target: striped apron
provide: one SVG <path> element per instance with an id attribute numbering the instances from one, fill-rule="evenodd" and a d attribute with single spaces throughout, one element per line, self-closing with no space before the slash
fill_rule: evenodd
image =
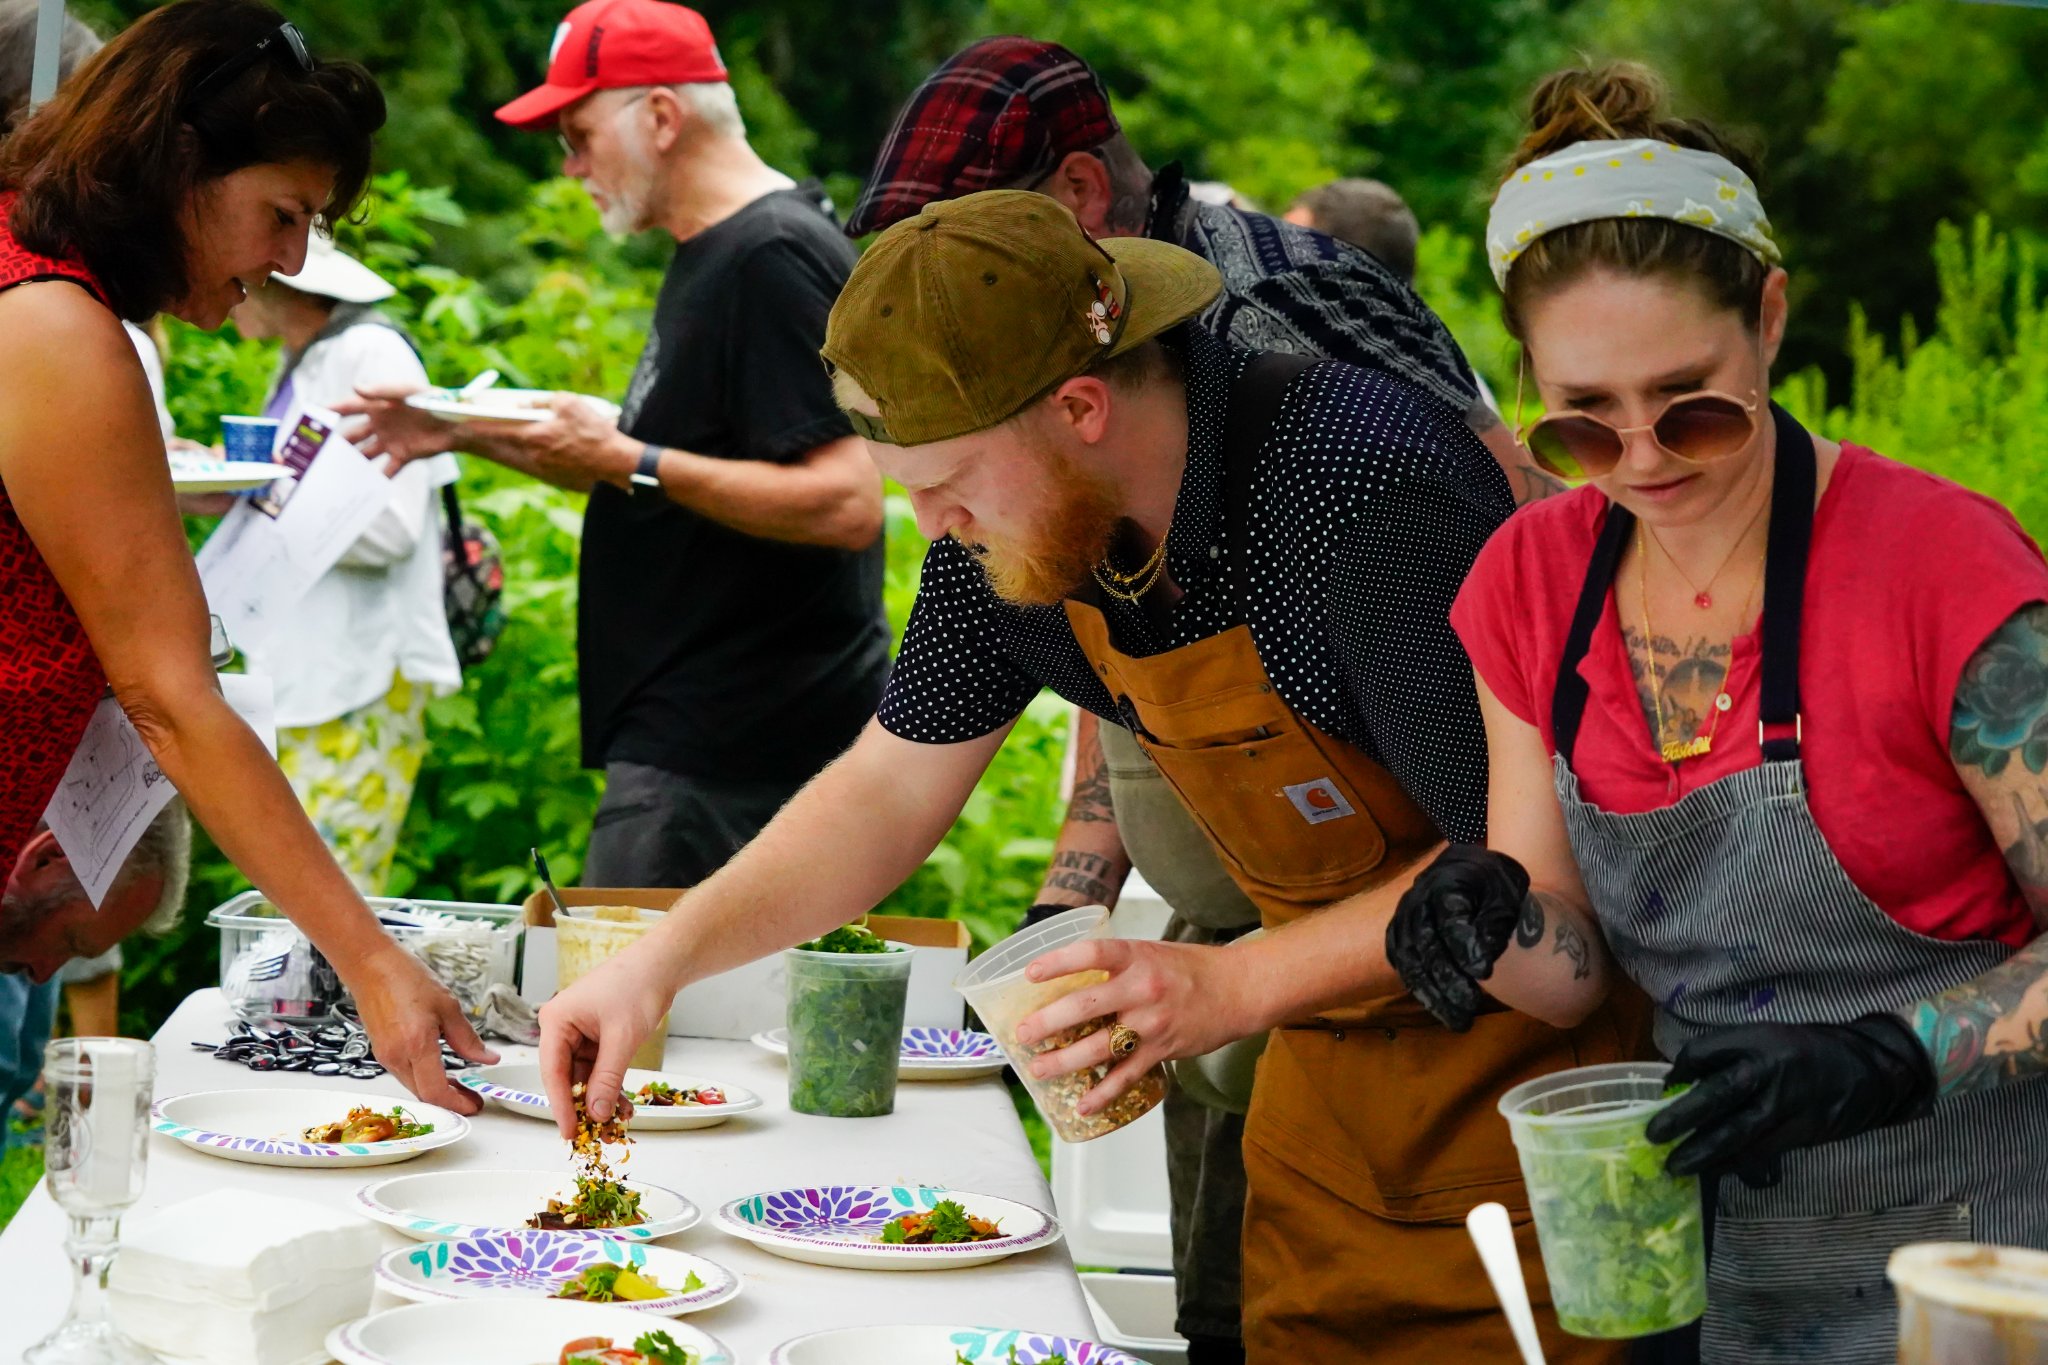
<path id="1" fill-rule="evenodd" d="M 1695 790 L 1670 807 L 1629 816 L 1607 813 L 1583 798 L 1570 763 L 1588 688 L 1578 672 L 1633 527 L 1631 513 L 1611 505 L 1581 592 L 1553 702 L 1555 783 L 1577 865 L 1616 962 L 1657 1003 L 1655 1042 L 1666 1059 L 1702 1033 L 1753 1022 L 1844 1022 L 1942 992 L 2003 962 L 2012 951 L 1998 942 L 1934 940 L 1902 926 L 1856 889 L 1809 810 L 1799 750 L 1800 609 L 1814 505 L 1815 465 L 1811 437 L 1776 406 L 1777 468 L 1770 526 L 1762 636 L 1762 764 Z M 1780 1184 L 1754 1190 L 1731 1178 L 1720 1181 L 1701 1353 L 1708 1365 L 1886 1365 L 1896 1359 L 1896 1301 L 1883 1271 L 1893 1248 L 1924 1240 L 1972 1240 L 2048 1249 L 2048 1181 L 2038 1161 L 2048 1146 L 2048 1083 L 1946 1096 L 1919 1120 L 1786 1155 Z"/>

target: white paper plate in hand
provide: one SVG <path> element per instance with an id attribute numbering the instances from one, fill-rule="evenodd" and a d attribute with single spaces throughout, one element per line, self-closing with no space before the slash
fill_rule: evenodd
<path id="1" fill-rule="evenodd" d="M 904 1030 L 898 1073 L 899 1081 L 947 1081 L 971 1079 L 999 1073 L 1008 1062 L 993 1036 L 975 1031 L 913 1026 Z M 777 1028 L 754 1034 L 751 1040 L 757 1047 L 778 1056 L 788 1056 L 787 1028 Z"/>
<path id="2" fill-rule="evenodd" d="M 186 457 L 174 454 L 169 459 L 174 490 L 181 494 L 198 494 L 245 491 L 267 486 L 281 478 L 289 477 L 294 472 L 287 466 L 274 463 Z"/>
<path id="3" fill-rule="evenodd" d="M 906 1362 L 951 1362 L 962 1359 L 970 1365 L 1037 1365 L 1053 1357 L 1063 1357 L 1072 1365 L 1145 1365 L 1142 1361 L 1120 1350 L 1087 1340 L 1011 1328 L 905 1325 L 839 1328 L 809 1334 L 783 1342 L 769 1352 L 768 1365 L 902 1365 Z"/>
<path id="4" fill-rule="evenodd" d="M 524 1230 L 527 1220 L 545 1208 L 549 1199 L 573 1195 L 574 1178 L 561 1170 L 449 1170 L 389 1178 L 363 1187 L 354 1197 L 357 1211 L 421 1242 L 473 1238 L 492 1232 Z M 622 1183 L 642 1196 L 643 1224 L 590 1230 L 572 1235 L 608 1237 L 632 1243 L 670 1236 L 695 1224 L 701 1216 L 696 1206 L 675 1190 L 627 1178 Z"/>
<path id="5" fill-rule="evenodd" d="M 984 1264 L 1050 1245 L 1062 1237 L 1060 1225 L 1050 1215 L 1024 1204 L 997 1197 L 935 1187 L 823 1186 L 767 1191 L 730 1202 L 719 1209 L 715 1218 L 721 1230 L 789 1259 L 834 1267 L 897 1270 L 938 1270 Z M 889 1245 L 879 1240 L 886 1223 L 906 1213 L 927 1211 L 943 1200 L 957 1201 L 968 1214 L 997 1222 L 1002 1236 L 988 1241 L 937 1245 Z"/>
<path id="6" fill-rule="evenodd" d="M 408 406 L 451 421 L 495 421 L 528 423 L 547 420 L 555 416 L 550 403 L 558 396 L 557 391 L 491 387 L 464 395 L 452 389 L 427 389 L 410 395 L 404 400 Z M 594 396 L 572 395 L 595 407 L 609 420 L 616 421 L 620 411 L 618 405 Z"/>
<path id="7" fill-rule="evenodd" d="M 461 1140 L 468 1133 L 468 1120 L 456 1113 L 409 1098 L 400 1100 L 390 1095 L 337 1089 L 249 1089 L 189 1093 L 161 1100 L 152 1106 L 153 1130 L 196 1151 L 226 1159 L 265 1165 L 336 1168 L 381 1165 L 403 1161 Z M 417 1122 L 433 1125 L 433 1131 L 422 1136 L 372 1143 L 310 1143 L 302 1137 L 306 1128 L 343 1120 L 351 1109 L 365 1106 L 387 1114 L 397 1105 Z"/>
<path id="8" fill-rule="evenodd" d="M 594 1265 L 632 1266 L 676 1293 L 657 1299 L 619 1303 L 620 1307 L 661 1316 L 676 1316 L 716 1306 L 740 1294 L 739 1277 L 722 1265 L 701 1256 L 649 1243 L 631 1243 L 608 1237 L 549 1231 L 522 1230 L 400 1248 L 382 1257 L 375 1270 L 376 1285 L 399 1297 L 419 1302 L 477 1299 L 552 1300 L 563 1285 Z M 682 1290 L 692 1273 L 702 1282 L 699 1289 Z"/>
<path id="9" fill-rule="evenodd" d="M 326 1338 L 326 1348 L 341 1365 L 552 1365 L 565 1344 L 583 1337 L 609 1337 L 616 1345 L 629 1346 L 643 1333 L 665 1331 L 676 1344 L 698 1354 L 699 1365 L 733 1365 L 733 1355 L 718 1339 L 685 1323 L 659 1320 L 620 1306 L 543 1301 L 469 1301 L 407 1305 L 336 1327 Z"/>
<path id="10" fill-rule="evenodd" d="M 632 1133 L 694 1129 L 718 1125 L 735 1116 L 761 1108 L 764 1101 L 752 1091 L 706 1078 L 671 1072 L 628 1069 L 625 1084 L 629 1094 L 656 1080 L 679 1089 L 713 1086 L 725 1093 L 726 1104 L 655 1107 L 635 1104 L 629 1128 Z M 506 1063 L 457 1074 L 457 1083 L 515 1113 L 554 1122 L 554 1114 L 543 1091 L 540 1066 L 527 1063 Z"/>

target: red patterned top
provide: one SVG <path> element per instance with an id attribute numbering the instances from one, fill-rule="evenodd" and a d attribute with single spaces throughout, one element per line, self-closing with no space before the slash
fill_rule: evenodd
<path id="1" fill-rule="evenodd" d="M 55 793 L 107 682 L 75 611 L 14 512 L 4 487 L 0 484 L 0 881 L 10 874 L 21 849 Z M 78 263 L 41 256 L 22 248 L 6 225 L 15 194 L 0 194 L 0 291 L 31 281 L 59 279 L 77 282 L 104 303 L 104 294 L 94 277 Z"/>

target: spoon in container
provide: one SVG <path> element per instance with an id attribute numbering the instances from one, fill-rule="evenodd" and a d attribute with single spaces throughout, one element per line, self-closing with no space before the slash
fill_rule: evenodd
<path id="1" fill-rule="evenodd" d="M 457 391 L 458 397 L 469 397 L 479 393 L 495 385 L 501 377 L 500 371 L 492 367 L 482 372 L 469 381 Z"/>
<path id="2" fill-rule="evenodd" d="M 1537 1332 L 1509 1216 L 1503 1205 L 1491 1202 L 1474 1207 L 1467 1215 L 1466 1224 L 1519 1348 L 1523 1365 L 1544 1365 L 1544 1358 Z"/>
<path id="3" fill-rule="evenodd" d="M 534 866 L 547 892 L 553 907 L 554 914 L 560 916 L 566 914 L 566 908 L 552 879 L 544 857 L 535 846 L 530 851 Z"/>

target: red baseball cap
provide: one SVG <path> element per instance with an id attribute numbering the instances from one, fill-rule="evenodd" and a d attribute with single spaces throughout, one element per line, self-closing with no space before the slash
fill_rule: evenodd
<path id="1" fill-rule="evenodd" d="M 544 129 L 554 124 L 564 109 L 600 89 L 728 81 L 728 76 L 707 21 L 695 10 L 663 0 L 588 0 L 571 11 L 555 31 L 545 83 L 496 110 L 497 119 L 524 130 Z"/>

